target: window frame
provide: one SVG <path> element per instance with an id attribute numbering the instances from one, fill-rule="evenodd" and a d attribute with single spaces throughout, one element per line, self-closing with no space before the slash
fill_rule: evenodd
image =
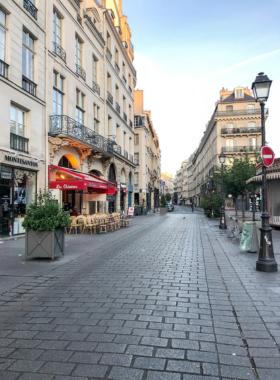
<path id="1" fill-rule="evenodd" d="M 25 137 L 26 139 L 26 111 L 16 105 L 15 106 L 12 102 L 10 105 L 10 133 L 12 133 L 18 136 Z M 18 117 L 18 111 L 21 111 L 23 115 L 23 119 L 22 123 L 24 124 L 19 123 Z M 15 110 L 15 119 L 17 120 L 12 120 L 11 118 L 11 108 L 14 108 Z M 23 128 L 23 134 L 20 134 L 19 132 L 18 125 L 20 124 Z M 15 127 L 15 131 L 12 131 L 11 128 L 11 123 L 12 121 L 16 124 Z"/>
<path id="2" fill-rule="evenodd" d="M 75 65 L 79 66 L 79 67 L 83 68 L 83 42 L 77 34 L 75 36 Z M 80 59 L 79 56 L 79 52 L 80 54 Z M 78 56 L 77 54 L 78 52 Z"/>
<path id="3" fill-rule="evenodd" d="M 35 39 L 27 30 L 23 28 L 22 31 L 22 75 L 34 82 L 35 60 L 36 53 L 35 50 Z M 27 55 L 28 59 L 26 61 L 26 65 L 25 70 L 26 70 L 29 72 L 28 73 L 23 73 L 24 64 L 23 51 L 24 47 L 25 48 L 27 53 L 31 53 L 32 55 L 32 61 L 31 59 L 32 65 L 32 78 L 30 78 L 29 73 L 30 71 L 26 69 L 29 67 L 29 55 Z M 23 33 L 27 34 L 26 35 L 26 38 L 28 42 L 28 43 L 25 43 L 23 39 Z M 29 39 L 31 39 L 33 42 L 33 47 L 32 49 L 29 45 Z"/>
<path id="4" fill-rule="evenodd" d="M 75 120 L 80 124 L 84 125 L 85 115 L 85 96 L 80 90 L 76 88 L 76 107 Z M 77 116 L 78 116 L 78 120 L 77 121 Z M 78 115 L 77 114 L 78 111 Z"/>
<path id="5" fill-rule="evenodd" d="M 139 134 L 134 134 L 134 145 L 139 145 Z"/>
<path id="6" fill-rule="evenodd" d="M 63 115 L 64 103 L 63 105 L 64 99 L 64 94 L 65 96 L 64 87 L 64 82 L 65 78 L 62 75 L 55 71 L 53 71 L 53 78 L 55 75 L 56 79 L 55 84 L 53 79 L 53 96 L 55 90 L 56 94 L 60 94 L 61 96 L 61 113 L 55 112 L 57 113 L 53 113 L 53 115 Z M 57 100 L 56 102 L 56 111 L 58 107 L 57 106 L 59 104 Z M 54 105 L 54 95 L 53 97 L 53 103 L 52 101 L 53 107 Z M 54 111 L 54 107 L 53 108 L 52 106 L 52 111 Z M 62 86 L 60 86 L 60 83 L 62 83 Z M 55 98 L 58 99 L 58 97 Z"/>
<path id="7" fill-rule="evenodd" d="M 62 47 L 62 18 L 60 14 L 59 14 L 55 8 L 53 10 L 53 43 L 55 43 Z M 57 27 L 61 28 L 60 29 L 60 38 L 57 34 Z M 58 19 L 60 23 L 60 26 L 56 24 Z M 60 42 L 59 44 L 58 40 L 59 38 Z M 54 29 L 54 25 L 55 27 L 55 32 Z M 54 19 L 55 17 L 55 21 Z"/>
<path id="8" fill-rule="evenodd" d="M 2 28 L 4 36 L 3 41 L 4 39 L 4 45 L 2 45 L 0 42 L 0 46 L 3 46 L 3 59 L 1 57 L 1 47 L 0 50 L 0 59 L 6 62 L 6 58 L 7 40 L 7 33 L 8 29 L 6 25 L 7 23 L 7 15 L 4 11 L 4 10 L 0 8 L 0 12 L 2 12 L 3 13 L 5 18 L 4 21 L 5 22 L 4 24 L 0 22 L 0 31 Z"/>

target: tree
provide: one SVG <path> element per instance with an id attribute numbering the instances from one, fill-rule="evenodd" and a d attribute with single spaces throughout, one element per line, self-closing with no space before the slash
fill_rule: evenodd
<path id="1" fill-rule="evenodd" d="M 178 193 L 176 192 L 174 192 L 173 199 L 174 203 L 177 204 L 178 204 Z"/>
<path id="2" fill-rule="evenodd" d="M 171 199 L 171 194 L 169 193 L 168 192 L 165 196 L 165 197 L 168 203 Z"/>
<path id="3" fill-rule="evenodd" d="M 160 207 L 166 207 L 167 205 L 166 199 L 164 195 L 162 195 L 161 198 L 161 202 Z"/>
<path id="4" fill-rule="evenodd" d="M 213 209 L 213 213 L 215 217 L 219 217 L 220 215 L 220 213 L 222 202 L 221 196 L 216 194 L 208 195 L 206 195 L 206 194 L 202 196 L 200 205 L 204 210 L 205 215 L 210 218 L 212 213 L 212 209 Z"/>

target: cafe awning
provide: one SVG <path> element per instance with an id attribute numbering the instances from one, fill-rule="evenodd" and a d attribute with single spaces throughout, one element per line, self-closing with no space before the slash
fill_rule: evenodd
<path id="1" fill-rule="evenodd" d="M 70 190 L 87 190 L 91 193 L 106 194 L 115 194 L 115 185 L 112 183 L 92 174 L 88 174 L 75 170 L 53 165 L 49 165 L 48 169 L 49 179 L 49 189 Z"/>

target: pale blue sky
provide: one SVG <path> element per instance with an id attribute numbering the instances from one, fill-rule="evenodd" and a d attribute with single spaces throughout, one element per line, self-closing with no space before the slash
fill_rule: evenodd
<path id="1" fill-rule="evenodd" d="M 151 110 L 154 126 L 159 136 L 162 153 L 162 171 L 168 171 L 174 175 L 183 160 L 187 158 L 198 145 L 205 129 L 205 125 L 213 113 L 215 102 L 219 97 L 219 92 L 223 86 L 230 90 L 237 86 L 251 86 L 258 72 L 263 71 L 273 80 L 270 98 L 267 104 L 270 112 L 266 127 L 268 141 L 278 157 L 280 157 L 280 126 L 278 114 L 280 96 L 280 0 L 261 1 L 239 0 L 234 2 L 199 0 L 194 1 L 184 0 L 123 0 L 123 13 L 127 15 L 132 34 L 132 39 L 135 49 L 135 64 L 138 80 L 136 88 L 144 90 L 144 98 L 145 108 Z"/>

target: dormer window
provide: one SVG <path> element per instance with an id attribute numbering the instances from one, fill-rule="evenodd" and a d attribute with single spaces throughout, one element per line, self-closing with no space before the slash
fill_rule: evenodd
<path id="1" fill-rule="evenodd" d="M 243 89 L 235 89 L 235 98 L 243 98 Z"/>

